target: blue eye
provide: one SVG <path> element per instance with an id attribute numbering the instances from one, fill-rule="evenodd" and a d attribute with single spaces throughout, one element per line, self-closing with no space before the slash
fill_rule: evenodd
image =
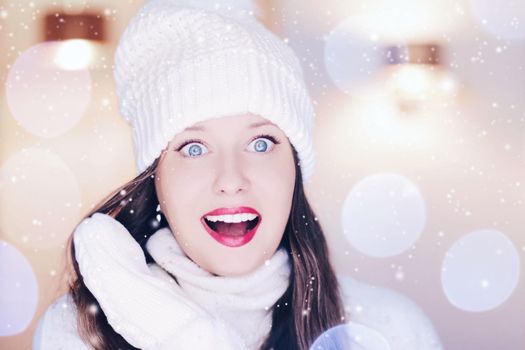
<path id="1" fill-rule="evenodd" d="M 203 146 L 199 140 L 188 140 L 183 144 L 175 150 L 180 151 L 186 148 L 188 152 L 183 152 L 184 156 L 189 157 L 195 157 L 199 156 L 203 154 L 202 148 L 206 149 L 207 148 Z M 188 146 L 190 147 L 185 147 Z"/>
<path id="2" fill-rule="evenodd" d="M 273 144 L 272 146 L 279 143 L 276 139 L 271 136 L 267 135 L 259 135 L 251 142 L 254 144 L 254 148 L 257 153 L 265 153 L 268 149 L 270 147 L 268 141 L 269 141 Z"/>
<path id="3" fill-rule="evenodd" d="M 207 152 L 207 148 L 204 146 L 202 141 L 197 139 L 191 139 L 183 142 L 180 146 L 176 147 L 176 151 L 180 152 L 181 150 L 185 157 L 193 158 L 201 156 L 204 152 L 203 151 L 203 147 Z M 273 146 L 280 143 L 277 139 L 269 135 L 263 134 L 255 137 L 250 144 L 250 145 L 254 144 L 254 148 L 256 153 L 269 153 L 269 148 L 273 150 Z M 273 144 L 269 147 L 269 140 Z"/>

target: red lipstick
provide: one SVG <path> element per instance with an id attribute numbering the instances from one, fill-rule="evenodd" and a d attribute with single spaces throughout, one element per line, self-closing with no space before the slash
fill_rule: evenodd
<path id="1" fill-rule="evenodd" d="M 248 207 L 238 207 L 234 208 L 222 208 L 216 209 L 204 215 L 201 219 L 202 224 L 205 228 L 208 233 L 217 241 L 222 244 L 231 247 L 239 247 L 244 245 L 251 241 L 255 234 L 262 220 L 260 215 L 257 211 L 252 208 Z M 258 221 L 255 227 L 250 230 L 241 236 L 230 236 L 221 234 L 211 229 L 208 225 L 205 220 L 205 216 L 212 215 L 229 215 L 240 214 L 242 213 L 250 213 L 258 215 Z"/>
<path id="2" fill-rule="evenodd" d="M 232 215 L 244 213 L 249 213 L 256 214 L 260 217 L 259 213 L 254 209 L 250 207 L 236 207 L 234 208 L 219 208 L 205 214 L 204 214 L 203 218 L 204 216 L 213 215 Z"/>

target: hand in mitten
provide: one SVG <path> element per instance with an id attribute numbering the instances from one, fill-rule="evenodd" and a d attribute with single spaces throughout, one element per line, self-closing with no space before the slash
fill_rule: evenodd
<path id="1" fill-rule="evenodd" d="M 83 220 L 74 233 L 76 259 L 85 284 L 98 301 L 108 320 L 109 324 L 133 346 L 143 349 L 241 349 L 245 347 L 227 326 L 215 319 L 199 306 L 187 298 L 175 281 L 168 281 L 153 275 L 147 265 L 142 249 L 124 226 L 109 215 L 96 213 L 92 217 Z"/>

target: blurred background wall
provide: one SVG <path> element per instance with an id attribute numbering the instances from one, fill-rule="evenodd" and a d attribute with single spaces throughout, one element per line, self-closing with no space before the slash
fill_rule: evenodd
<path id="1" fill-rule="evenodd" d="M 315 132 L 316 170 L 306 192 L 327 236 L 336 271 L 398 291 L 416 302 L 433 322 L 446 349 L 497 349 L 516 350 L 525 348 L 525 203 L 525 2 L 508 0 L 381 1 L 377 0 L 317 1 L 274 0 L 257 2 L 257 14 L 266 25 L 284 39 L 300 56 L 317 115 Z M 0 214 L 0 349 L 29 349 L 38 319 L 53 299 L 66 290 L 65 242 L 82 217 L 109 192 L 135 176 L 130 129 L 118 115 L 112 70 L 114 48 L 125 26 L 144 1 L 35 0 L 31 1 L 0 0 Z"/>

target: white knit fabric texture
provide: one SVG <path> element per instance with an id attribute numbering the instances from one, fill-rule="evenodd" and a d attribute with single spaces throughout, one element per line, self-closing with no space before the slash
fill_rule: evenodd
<path id="1" fill-rule="evenodd" d="M 208 0 L 196 1 L 150 0 L 131 20 L 121 38 L 115 54 L 115 76 L 120 113 L 131 125 L 137 169 L 139 173 L 151 165 L 175 135 L 191 125 L 211 118 L 248 113 L 253 113 L 271 121 L 282 129 L 298 153 L 303 181 L 307 183 L 312 173 L 315 161 L 312 134 L 315 112 L 305 84 L 300 61 L 291 49 L 276 35 L 267 29 L 247 10 L 224 7 L 213 10 Z"/>
<path id="2" fill-rule="evenodd" d="M 183 251 L 169 228 L 164 228 L 159 230 L 148 240 L 146 248 L 158 265 L 151 266 L 159 276 L 166 272 L 176 277 L 178 283 L 187 296 L 216 318 L 225 320 L 224 324 L 228 324 L 242 340 L 248 349 L 259 349 L 271 329 L 271 311 L 275 302 L 282 296 L 288 287 L 291 270 L 291 266 L 287 252 L 282 248 L 255 270 L 242 276 L 216 276 L 195 264 Z"/>
<path id="3" fill-rule="evenodd" d="M 85 283 L 100 305 L 112 327 L 134 346 L 143 349 L 191 349 L 195 348 L 225 350 L 253 348 L 270 330 L 271 312 L 273 305 L 285 291 L 289 283 L 290 267 L 287 253 L 283 249 L 277 252 L 263 265 L 248 275 L 240 277 L 217 277 L 202 269 L 186 257 L 170 230 L 166 228 L 155 233 L 148 242 L 148 250 L 160 265 L 177 276 L 178 284 L 173 279 L 161 274 L 157 265 L 147 266 L 142 249 L 123 225 L 107 214 L 95 213 L 92 217 L 84 219 L 74 232 L 75 256 Z M 257 332 L 253 330 L 253 324 L 258 324 Z M 202 289 L 206 284 L 209 289 Z M 196 337 L 200 331 L 203 335 Z"/>
<path id="4" fill-rule="evenodd" d="M 132 345 L 145 350 L 170 349 L 186 349 L 181 345 L 193 343 L 197 346 L 208 347 L 215 342 L 216 348 L 223 350 L 234 350 L 232 338 L 220 327 L 220 323 L 215 321 L 211 315 L 195 303 L 184 297 L 182 292 L 173 281 L 156 278 L 147 265 L 143 251 L 124 226 L 107 214 L 95 213 L 92 217 L 83 220 L 74 233 L 75 256 L 85 283 L 91 292 L 96 298 L 107 317 L 109 324 Z M 189 335 L 199 328 L 209 331 L 204 336 L 194 339 Z M 172 346 L 174 338 L 178 339 L 177 343 L 180 347 Z"/>
<path id="5" fill-rule="evenodd" d="M 269 262 L 247 275 L 235 277 L 216 277 L 199 267 L 183 254 L 171 232 L 166 228 L 158 230 L 148 241 L 146 248 L 155 261 L 147 266 L 151 274 L 146 275 L 131 266 L 143 259 L 143 254 L 137 254 L 137 259 L 126 265 L 121 255 L 128 255 L 135 249 L 119 242 L 108 246 L 106 240 L 116 238 L 112 233 L 130 234 L 111 218 L 100 214 L 95 214 L 90 224 L 84 226 L 75 240 L 75 247 L 82 247 L 84 258 L 77 258 L 85 281 L 101 305 L 107 317 L 124 311 L 129 316 L 117 323 L 133 323 L 135 327 L 120 327 L 117 331 L 133 344 L 144 344 L 143 338 L 146 334 L 173 333 L 156 346 L 152 340 L 144 349 L 221 349 L 220 344 L 214 339 L 227 336 L 235 349 L 258 349 L 271 328 L 271 309 L 266 311 L 265 306 L 274 304 L 287 287 L 290 270 L 289 261 L 283 251 L 276 252 Z M 399 293 L 365 283 L 340 274 L 338 278 L 342 293 L 348 334 L 359 343 L 359 350 L 443 350 L 442 345 L 432 323 L 417 305 Z M 50 306 L 40 321 L 34 336 L 33 348 L 43 350 L 88 350 L 80 338 L 75 325 L 76 307 L 69 295 L 65 295 Z M 217 321 L 215 329 L 210 329 L 208 322 L 201 323 L 197 318 L 190 328 L 184 322 L 184 311 L 191 303 L 208 312 Z M 125 265 L 109 267 L 105 263 L 106 259 L 121 261 Z M 163 296 L 171 290 L 178 292 L 167 299 Z M 203 338 L 207 339 L 211 346 L 202 346 Z M 95 254 L 97 259 L 86 259 L 87 255 Z M 171 276 L 178 278 L 176 284 Z M 112 326 L 119 325 L 113 321 Z"/>

